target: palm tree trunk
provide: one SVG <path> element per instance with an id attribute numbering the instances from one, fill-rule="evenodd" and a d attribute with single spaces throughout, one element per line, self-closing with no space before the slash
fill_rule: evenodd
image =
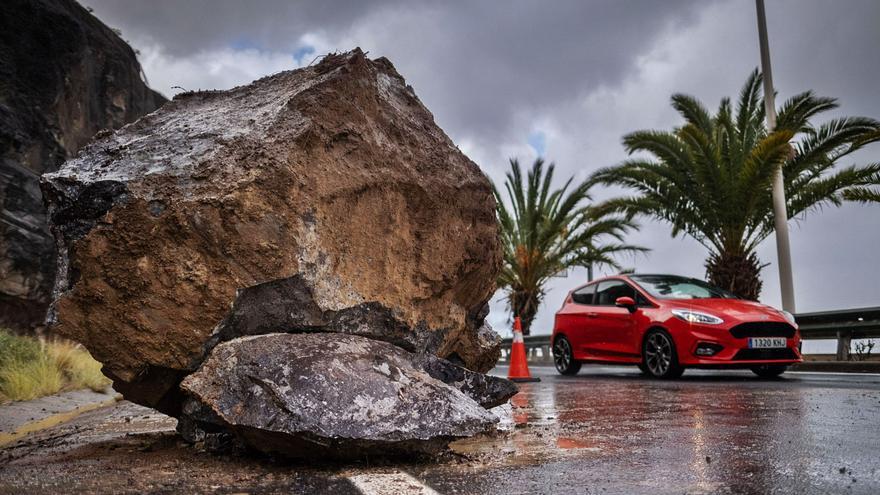
<path id="1" fill-rule="evenodd" d="M 511 307 L 514 317 L 519 316 L 521 320 L 523 335 L 530 335 L 530 330 L 538 309 L 539 301 L 536 293 L 526 290 L 520 290 L 511 294 L 510 299 Z"/>
<path id="2" fill-rule="evenodd" d="M 754 252 L 748 253 L 729 251 L 724 251 L 720 253 L 712 253 L 705 263 L 707 278 L 710 283 L 731 292 L 740 297 L 750 300 L 758 300 L 762 287 L 762 282 L 760 278 L 761 265 L 760 261 Z"/>

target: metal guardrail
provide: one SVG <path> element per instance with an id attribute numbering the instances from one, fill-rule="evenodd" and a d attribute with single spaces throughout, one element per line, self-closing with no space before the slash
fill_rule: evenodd
<path id="1" fill-rule="evenodd" d="M 548 363 L 552 362 L 552 355 L 550 349 L 550 335 L 539 335 L 531 336 L 523 336 L 526 353 L 527 361 L 534 363 Z M 501 360 L 505 362 L 509 361 L 510 357 L 510 351 L 512 342 L 511 338 L 502 339 L 502 353 Z"/>
<path id="2" fill-rule="evenodd" d="M 852 309 L 796 314 L 795 318 L 798 324 L 802 339 L 837 339 L 837 361 L 849 361 L 851 342 L 852 338 L 880 338 L 880 307 L 869 307 Z"/>
<path id="3" fill-rule="evenodd" d="M 880 338 L 880 307 L 870 307 L 842 310 L 795 314 L 795 319 L 798 324 L 802 340 L 810 340 L 833 339 L 837 340 L 837 361 L 849 361 L 851 343 L 852 339 L 875 338 Z M 529 361 L 534 362 L 548 362 L 552 361 L 550 350 L 550 335 L 532 335 L 523 337 Z M 503 359 L 508 360 L 512 339 L 503 339 L 502 345 Z"/>

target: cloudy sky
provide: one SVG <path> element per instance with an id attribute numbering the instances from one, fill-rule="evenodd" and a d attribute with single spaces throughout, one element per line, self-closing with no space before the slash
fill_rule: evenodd
<path id="1" fill-rule="evenodd" d="M 169 97 L 182 90 L 230 88 L 268 74 L 309 64 L 316 56 L 360 46 L 372 57 L 387 56 L 413 87 L 444 130 L 495 181 L 502 180 L 510 156 L 529 164 L 538 155 L 557 163 L 558 175 L 585 178 L 591 171 L 626 158 L 619 140 L 624 133 L 643 128 L 668 129 L 681 123 L 669 105 L 669 96 L 677 91 L 692 94 L 714 109 L 722 96 L 735 96 L 751 70 L 759 64 L 754 2 L 743 0 L 711 1 L 444 1 L 328 1 L 300 2 L 280 0 L 153 0 L 146 2 L 83 0 L 103 22 L 118 29 L 137 50 L 150 85 Z M 838 114 L 880 116 L 880 1 L 768 0 L 767 15 L 775 82 L 780 101 L 806 89 L 841 99 Z M 880 206 L 849 206 L 828 209 L 792 224 L 793 257 L 798 311 L 810 311 L 880 305 Z M 622 265 L 646 272 L 667 272 L 703 277 L 705 250 L 691 239 L 671 239 L 667 225 L 646 221 L 631 242 L 653 248 L 649 254 L 621 260 Z M 587 279 L 581 271 L 555 280 L 536 324 L 534 333 L 550 333 L 553 315 L 567 290 Z M 763 301 L 776 306 L 780 301 L 773 237 L 758 249 L 765 264 Z M 854 163 L 880 162 L 880 144 L 855 155 Z M 503 334 L 507 325 L 503 303 L 495 301 L 491 318 Z M 596 189 L 599 200 L 611 193 Z"/>

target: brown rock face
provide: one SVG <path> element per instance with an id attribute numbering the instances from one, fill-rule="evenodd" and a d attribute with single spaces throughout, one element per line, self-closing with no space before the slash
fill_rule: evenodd
<path id="1" fill-rule="evenodd" d="M 181 401 L 178 381 L 198 368 L 215 344 L 242 336 L 271 333 L 337 332 L 386 341 L 413 353 L 432 354 L 477 371 L 486 371 L 497 361 L 500 341 L 482 321 L 501 261 L 490 184 L 479 168 L 458 150 L 387 59 L 370 60 L 357 50 L 327 57 L 315 66 L 275 75 L 229 91 L 182 94 L 156 112 L 92 143 L 58 172 L 45 175 L 42 183 L 60 253 L 54 313 L 58 333 L 86 344 L 128 399 L 177 415 Z"/>
<path id="2" fill-rule="evenodd" d="M 0 5 L 0 326 L 26 330 L 43 325 L 50 299 L 55 270 L 55 251 L 39 189 L 39 174 L 54 171 L 102 129 L 118 128 L 157 108 L 166 100 L 145 85 L 135 53 L 122 39 L 73 0 L 4 0 Z"/>

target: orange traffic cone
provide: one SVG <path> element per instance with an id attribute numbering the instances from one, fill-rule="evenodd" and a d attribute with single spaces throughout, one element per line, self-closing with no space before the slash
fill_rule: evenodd
<path id="1" fill-rule="evenodd" d="M 515 317 L 514 323 L 508 379 L 515 382 L 536 382 L 541 379 L 531 377 L 527 364 L 522 332 L 521 321 L 519 317 Z"/>

